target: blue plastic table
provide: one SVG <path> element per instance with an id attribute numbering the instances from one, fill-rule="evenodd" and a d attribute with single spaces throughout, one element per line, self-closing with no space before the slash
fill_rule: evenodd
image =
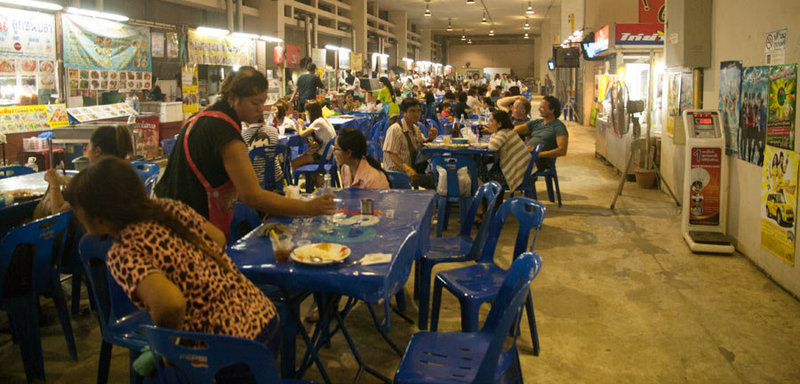
<path id="1" fill-rule="evenodd" d="M 18 201 L 9 205 L 0 205 L 0 236 L 4 235 L 7 231 L 16 226 L 28 221 L 32 218 L 33 212 L 40 199 L 27 199 L 24 201 Z M 5 178 L 0 180 L 0 193 L 23 190 L 44 194 L 46 192 L 48 185 L 44 178 L 45 171 L 35 173 Z M 75 175 L 78 171 L 67 171 L 67 175 Z"/>

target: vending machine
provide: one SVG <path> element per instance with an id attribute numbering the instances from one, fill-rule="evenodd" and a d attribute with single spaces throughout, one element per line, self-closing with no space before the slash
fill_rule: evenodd
<path id="1" fill-rule="evenodd" d="M 692 252 L 732 254 L 735 250 L 729 239 L 725 234 L 727 207 L 727 160 L 725 156 L 725 139 L 718 110 L 685 110 L 682 115 L 686 134 L 686 160 L 685 165 L 682 222 L 683 236 Z"/>

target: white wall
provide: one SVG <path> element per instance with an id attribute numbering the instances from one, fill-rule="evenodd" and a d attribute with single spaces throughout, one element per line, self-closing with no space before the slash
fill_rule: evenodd
<path id="1" fill-rule="evenodd" d="M 705 69 L 703 100 L 704 108 L 716 108 L 718 104 L 719 78 L 719 62 L 729 60 L 741 60 L 744 66 L 765 65 L 764 42 L 766 32 L 788 27 L 786 63 L 800 63 L 800 1 L 792 0 L 727 0 L 713 2 L 712 25 L 712 68 Z M 800 295 L 800 268 L 790 266 L 767 251 L 760 246 L 760 213 L 761 167 L 733 158 L 729 158 L 730 167 L 729 190 L 728 233 L 734 240 L 738 251 L 750 258 L 785 288 L 796 295 Z M 665 136 L 662 145 L 662 171 L 665 175 L 676 172 L 680 176 L 683 171 L 683 152 L 686 146 L 675 146 L 669 138 Z M 800 114 L 797 114 L 796 129 L 800 127 Z M 800 247 L 795 247 L 796 256 Z"/>

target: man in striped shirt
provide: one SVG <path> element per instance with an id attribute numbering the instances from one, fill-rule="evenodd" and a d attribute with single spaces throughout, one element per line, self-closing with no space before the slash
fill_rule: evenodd
<path id="1" fill-rule="evenodd" d="M 386 171 L 404 172 L 411 178 L 413 185 L 429 189 L 434 187 L 432 175 L 423 173 L 428 162 L 416 163 L 418 152 L 424 143 L 432 141 L 438 134 L 437 128 L 431 127 L 427 139 L 421 132 L 416 124 L 421 116 L 421 109 L 419 101 L 413 98 L 405 98 L 400 105 L 401 119 L 389 127 L 386 134 L 383 149 L 384 154 L 383 167 Z"/>

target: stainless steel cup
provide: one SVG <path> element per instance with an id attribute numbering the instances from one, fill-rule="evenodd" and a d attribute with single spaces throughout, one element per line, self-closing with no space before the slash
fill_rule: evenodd
<path id="1" fill-rule="evenodd" d="M 365 198 L 361 199 L 361 214 L 364 215 L 372 215 L 373 213 L 373 200 L 368 198 Z"/>

